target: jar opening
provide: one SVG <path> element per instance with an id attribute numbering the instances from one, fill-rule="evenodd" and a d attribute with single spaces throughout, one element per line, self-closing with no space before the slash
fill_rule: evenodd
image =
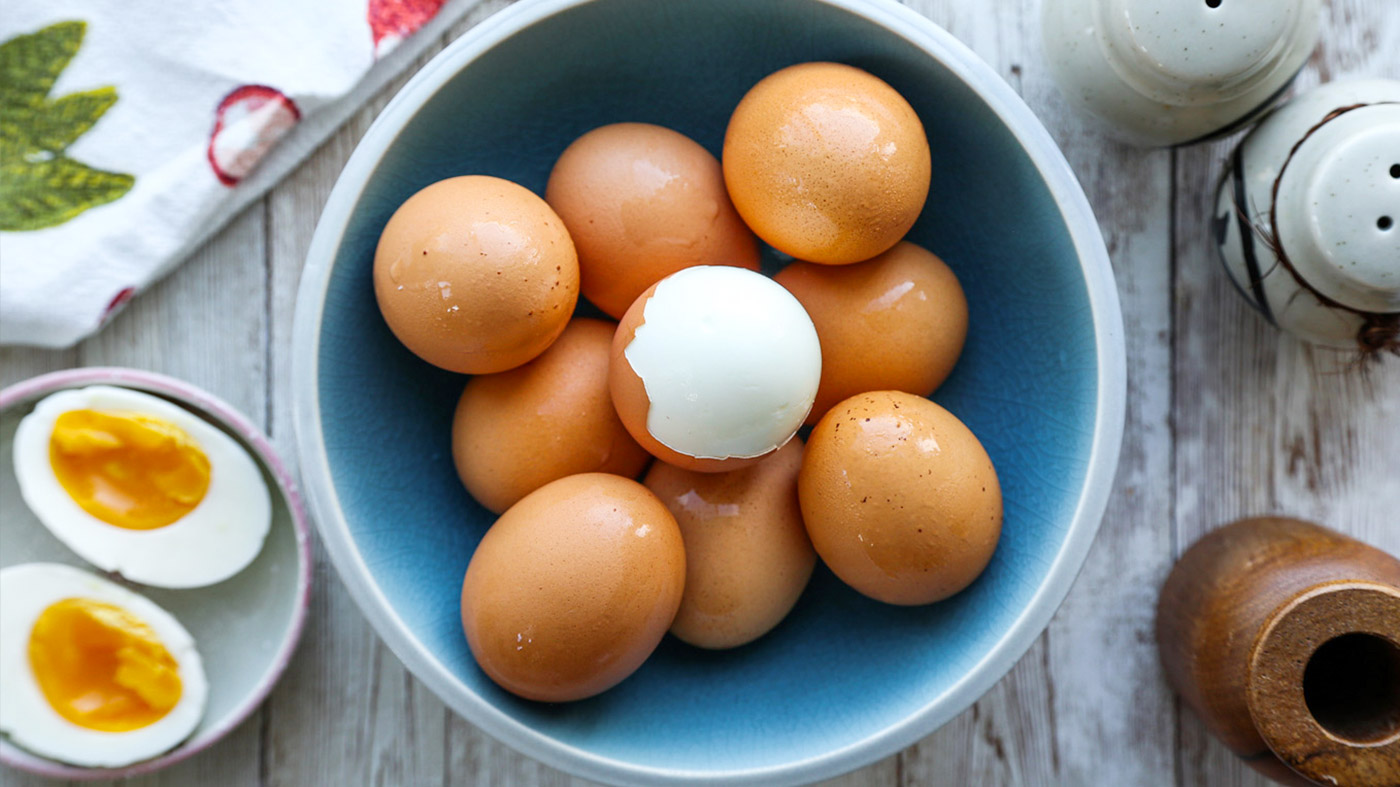
<path id="1" fill-rule="evenodd" d="M 1400 732 L 1400 646 L 1382 637 L 1366 633 L 1347 633 L 1320 644 L 1309 659 L 1303 677 L 1304 698 L 1309 711 L 1320 726 L 1336 737 L 1355 744 L 1366 744 L 1384 740 Z"/>

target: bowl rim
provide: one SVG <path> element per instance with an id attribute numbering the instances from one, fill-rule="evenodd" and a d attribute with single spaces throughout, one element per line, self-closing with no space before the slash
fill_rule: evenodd
<path id="1" fill-rule="evenodd" d="M 194 407 L 240 437 L 251 448 L 258 461 L 271 472 L 291 514 L 298 555 L 297 587 L 291 622 L 286 628 L 269 672 L 237 706 L 223 723 L 189 738 L 161 756 L 118 768 L 88 768 L 66 764 L 30 753 L 6 739 L 0 741 L 0 763 L 47 778 L 79 781 L 123 779 L 159 771 L 204 751 L 240 725 L 262 704 L 287 668 L 302 635 L 309 606 L 313 571 L 310 528 L 296 480 L 261 429 L 231 405 L 192 384 L 158 373 L 121 367 L 89 367 L 51 372 L 15 383 L 0 391 L 0 412 L 58 391 L 90 385 L 110 385 L 169 396 L 182 406 Z"/>
<path id="2" fill-rule="evenodd" d="M 1125 420 L 1126 363 L 1123 325 L 1115 280 L 1099 227 L 1079 182 L 1046 129 L 1013 89 L 971 50 L 925 16 L 886 0 L 810 0 L 858 15 L 924 51 L 973 90 L 1001 120 L 1025 150 L 1046 183 L 1068 229 L 1082 269 L 1094 323 L 1098 374 L 1095 420 L 1085 479 L 1066 537 L 1036 593 L 992 648 L 946 691 L 928 701 L 916 712 L 868 737 L 817 756 L 776 765 L 725 771 L 694 771 L 646 766 L 601 755 L 564 743 L 511 718 L 459 682 L 410 631 L 378 587 L 351 536 L 332 481 L 321 426 L 318 367 L 321 323 L 332 265 L 351 214 L 377 164 L 415 113 L 449 80 L 492 47 L 532 25 L 567 10 L 602 0 L 522 0 L 480 23 L 434 57 L 391 100 L 358 143 L 329 196 L 309 248 L 297 298 L 293 332 L 293 405 L 297 448 L 311 509 L 331 560 L 356 603 L 381 638 L 410 671 L 454 711 L 496 739 L 551 766 L 588 779 L 621 784 L 797 784 L 833 777 L 892 754 L 932 733 L 974 703 L 1011 669 L 1048 625 L 1080 571 L 1106 509 L 1117 466 Z"/>

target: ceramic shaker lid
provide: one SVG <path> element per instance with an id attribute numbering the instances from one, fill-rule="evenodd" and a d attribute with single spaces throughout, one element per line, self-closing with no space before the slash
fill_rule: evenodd
<path id="1" fill-rule="evenodd" d="M 1400 348 L 1400 168 L 1400 82 L 1390 79 L 1328 84 L 1274 111 L 1244 140 L 1233 155 L 1217 201 L 1216 239 L 1228 272 L 1247 298 L 1271 321 L 1306 340 L 1325 345 L 1371 351 Z"/>
<path id="2" fill-rule="evenodd" d="M 1279 98 L 1312 51 L 1317 38 L 1319 0 L 1045 0 L 1043 18 L 1046 51 L 1061 89 L 1074 104 L 1108 124 L 1110 133 L 1132 143 L 1148 146 L 1181 145 L 1230 131 L 1258 116 Z"/>
<path id="3" fill-rule="evenodd" d="M 1394 225 L 1400 216 L 1400 103 L 1368 105 L 1344 112 L 1314 130 L 1293 153 L 1280 177 L 1275 207 L 1276 227 L 1280 247 L 1298 274 L 1320 292 L 1346 306 L 1370 312 L 1400 312 L 1400 230 Z"/>

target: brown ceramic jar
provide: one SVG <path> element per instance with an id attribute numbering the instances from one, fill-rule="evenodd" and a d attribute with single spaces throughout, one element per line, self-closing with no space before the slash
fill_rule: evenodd
<path id="1" fill-rule="evenodd" d="M 1283 518 L 1258 518 L 1232 523 L 1204 537 L 1185 553 L 1166 581 L 1157 612 L 1157 638 L 1168 681 L 1217 737 L 1253 767 L 1281 783 L 1376 787 L 1400 785 L 1400 559 L 1313 523 Z"/>

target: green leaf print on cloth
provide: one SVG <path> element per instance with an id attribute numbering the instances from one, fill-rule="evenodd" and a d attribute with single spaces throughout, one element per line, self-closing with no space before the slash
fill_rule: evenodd
<path id="1" fill-rule="evenodd" d="M 101 171 L 67 157 L 64 150 L 89 130 L 117 100 L 116 90 L 110 86 L 49 99 L 47 94 L 80 47 L 87 27 L 81 20 L 57 23 L 31 34 L 17 36 L 0 45 L 0 231 L 34 230 L 62 224 L 88 209 L 112 202 L 128 192 L 136 180 L 132 175 Z"/>

